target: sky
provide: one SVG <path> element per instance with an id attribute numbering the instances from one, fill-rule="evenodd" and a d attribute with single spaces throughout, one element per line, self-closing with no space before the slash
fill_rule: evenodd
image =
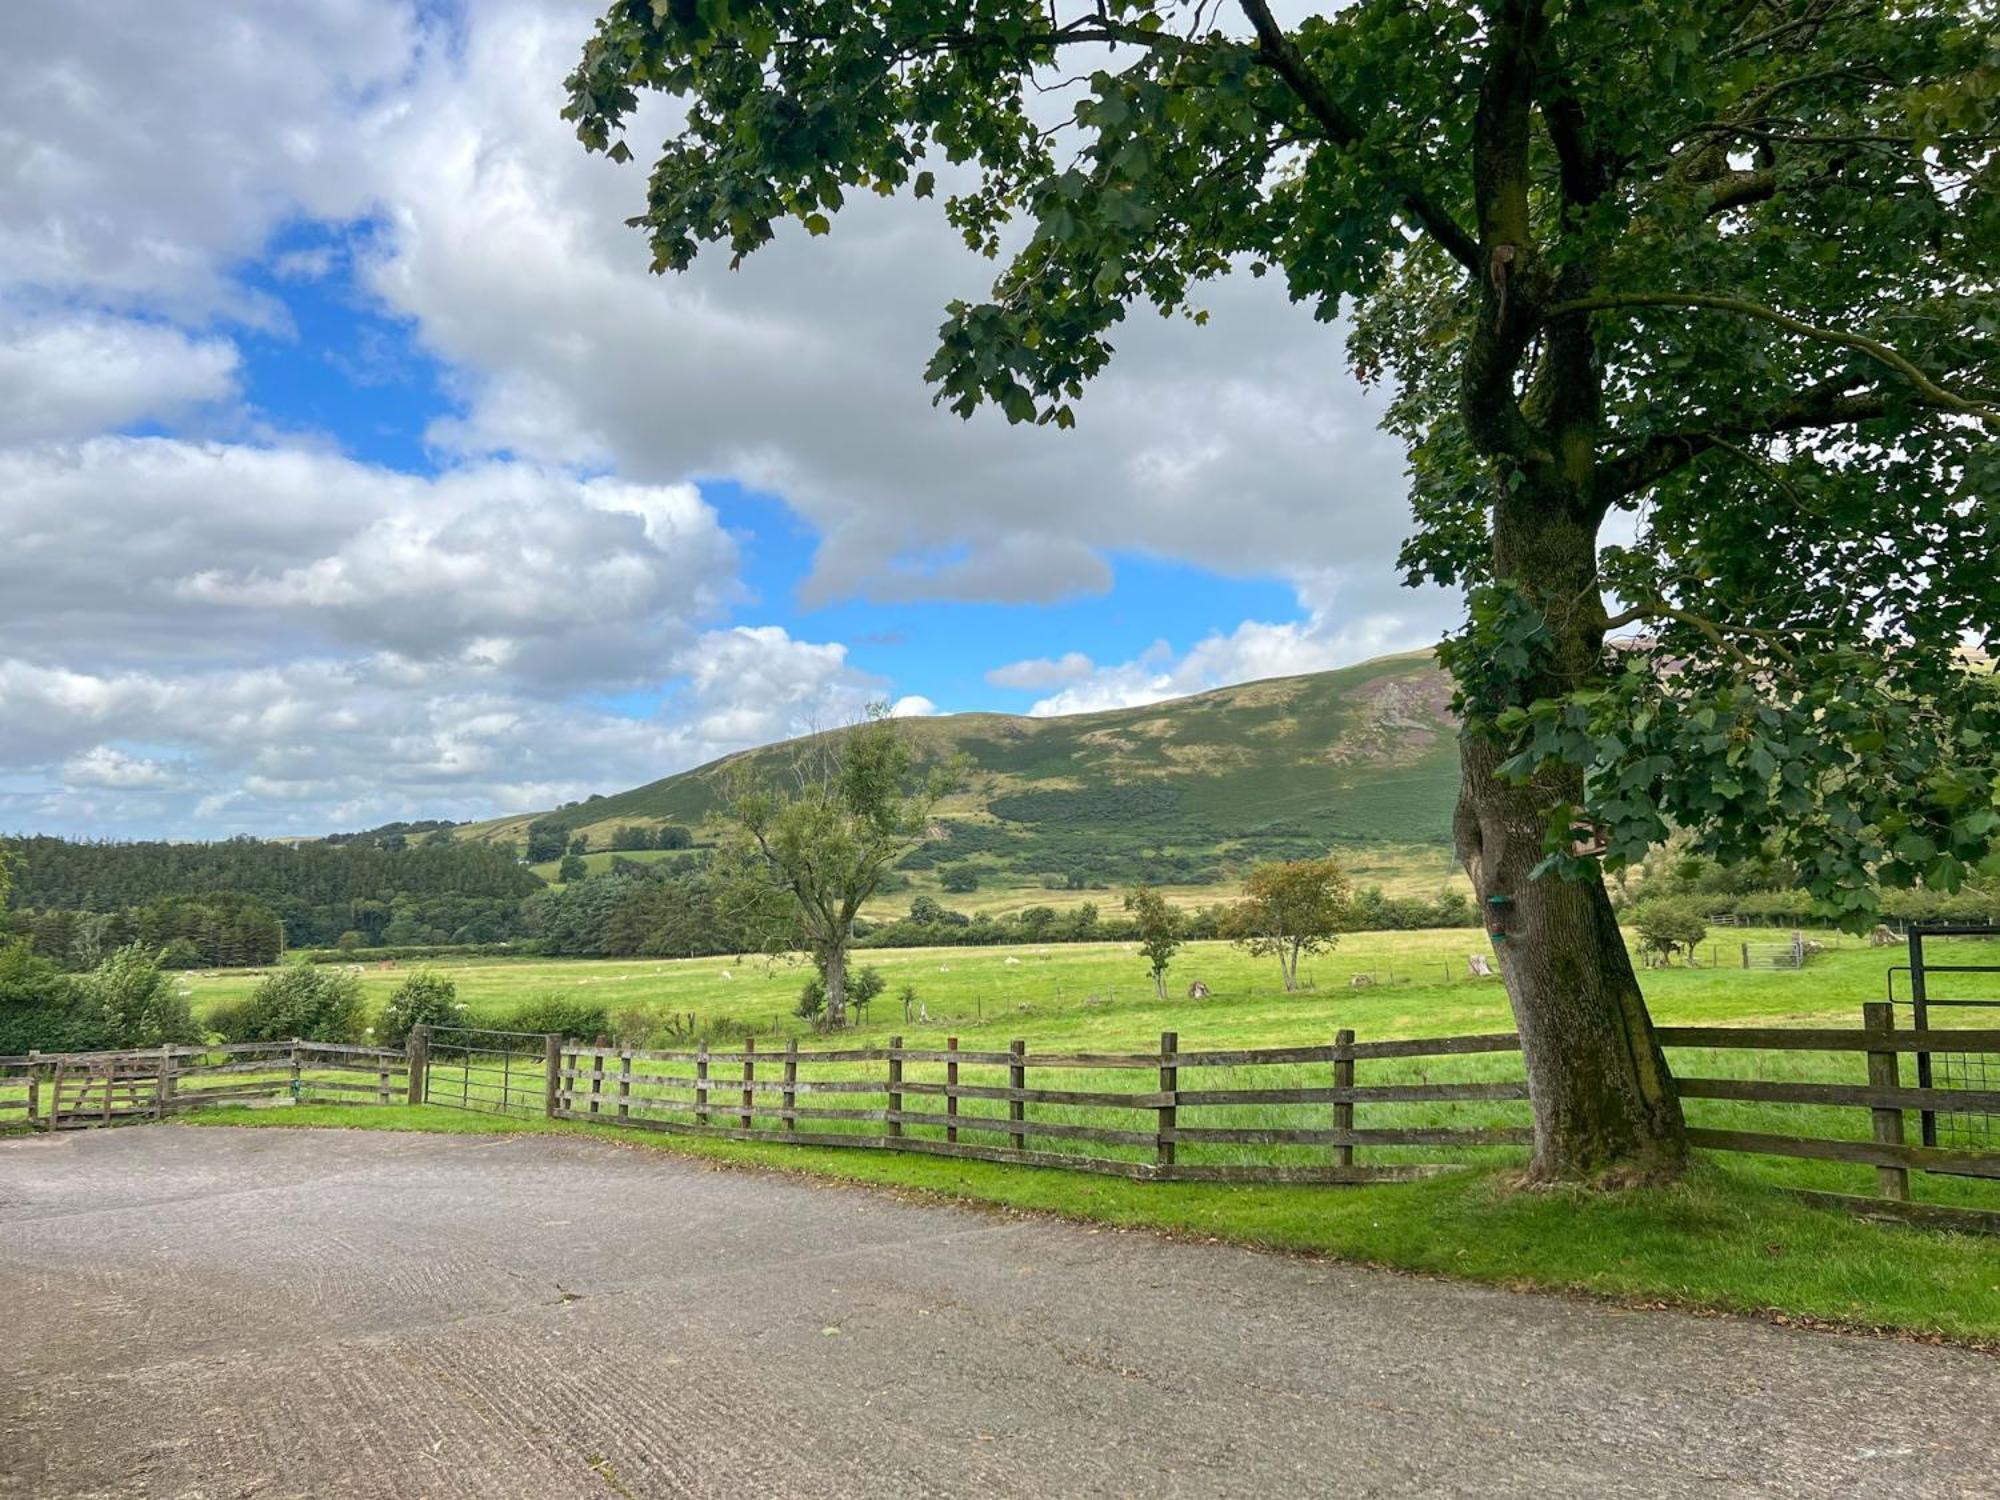
<path id="1" fill-rule="evenodd" d="M 1432 644 L 1450 620 L 1445 599 L 1400 588 L 1393 557 L 1409 522 L 1400 449 L 1376 428 L 1379 400 L 1349 376 L 1338 332 L 1288 304 L 1276 278 L 1216 283 L 1207 328 L 1136 313 L 1068 433 L 935 408 L 921 374 L 946 302 L 985 294 L 997 267 L 965 250 L 931 201 L 864 199 L 818 240 L 792 229 L 733 273 L 720 255 L 679 276 L 651 276 L 643 237 L 623 222 L 643 206 L 646 145 L 672 133 L 672 101 L 648 101 L 626 166 L 584 152 L 559 116 L 562 83 L 595 19 L 591 0 L 78 0 L 4 8 L 0 84 L 0 829 L 118 838 L 315 834 L 413 818 L 472 819 L 615 791 L 889 702 L 900 712 L 1088 712 Z"/>

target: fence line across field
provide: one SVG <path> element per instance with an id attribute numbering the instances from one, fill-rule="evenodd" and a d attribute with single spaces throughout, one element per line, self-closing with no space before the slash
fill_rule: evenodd
<path id="1" fill-rule="evenodd" d="M 1135 1179 L 1329 1184 L 1407 1181 L 1464 1166 L 1489 1148 L 1517 1150 L 1533 1139 L 1522 1076 L 1432 1079 L 1430 1061 L 1519 1054 L 1513 1033 L 1364 1041 L 1345 1029 L 1323 1044 L 1216 1049 L 1187 1046 L 1171 1031 L 1147 1051 L 1040 1052 L 1021 1039 L 996 1048 L 884 1045 L 672 1050 L 587 1045 L 553 1035 L 416 1027 L 405 1050 L 293 1041 L 0 1058 L 0 1123 L 64 1129 L 160 1118 L 206 1104 L 278 1100 L 496 1108 L 606 1126 L 800 1146 L 856 1147 L 1104 1173 Z M 1813 1199 L 1935 1223 L 2000 1230 L 2000 1209 L 1912 1202 L 1912 1175 L 2000 1181 L 2000 1152 L 1984 1139 L 1948 1147 L 1905 1136 L 1906 1117 L 2000 1115 L 2000 1087 L 1943 1087 L 1911 1066 L 1931 1054 L 2000 1059 L 2000 1029 L 1898 1027 L 1890 1004 L 1872 1002 L 1858 1027 L 1658 1026 L 1697 1148 L 1872 1168 L 1876 1197 L 1808 1192 Z M 1749 1056 L 1756 1072 L 1806 1072 L 1804 1077 L 1729 1076 L 1732 1056 Z M 1843 1056 L 1862 1063 L 1857 1077 L 1827 1078 Z M 1425 1111 L 1416 1123 L 1398 1117 L 1400 1107 Z"/>

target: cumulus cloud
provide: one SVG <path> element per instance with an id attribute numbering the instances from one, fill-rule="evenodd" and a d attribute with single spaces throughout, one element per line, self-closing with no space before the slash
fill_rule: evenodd
<path id="1" fill-rule="evenodd" d="M 644 169 L 584 156 L 558 115 L 561 81 L 587 31 L 595 0 L 494 0 L 471 13 L 461 47 L 429 57 L 410 109 L 379 137 L 384 213 L 367 262 L 370 283 L 462 376 L 466 407 L 433 434 L 456 448 L 600 464 L 649 480 L 724 473 L 786 500 L 822 538 L 805 599 L 1046 601 L 1110 587 L 1110 552 L 1137 550 L 1247 575 L 1352 563 L 1357 580 L 1343 606 L 1358 612 L 1388 608 L 1395 592 L 1388 564 L 1407 522 L 1399 449 L 1375 430 L 1376 404 L 1342 373 L 1338 333 L 1304 317 L 1272 280 L 1228 279 L 1210 290 L 1211 327 L 1138 315 L 1122 329 L 1114 369 L 1086 395 L 1076 432 L 1015 428 L 988 412 L 967 423 L 933 406 L 921 374 L 944 303 L 985 293 L 994 267 L 964 249 L 932 204 L 857 196 L 824 240 L 788 233 L 733 272 L 713 256 L 682 277 L 651 277 L 643 238 L 623 223 L 644 204 Z M 636 148 L 671 129 L 667 108 L 652 102 L 631 134 Z"/>
<path id="2" fill-rule="evenodd" d="M 167 326 L 88 313 L 23 317 L 9 326 L 0 323 L 0 444 L 84 437 L 149 419 L 168 419 L 200 405 L 224 401 L 235 393 L 238 356 L 234 343 L 222 338 L 197 338 Z"/>
<path id="3" fill-rule="evenodd" d="M 1068 684 L 1032 705 L 1030 715 L 1044 717 L 1137 706 L 1239 683 L 1322 671 L 1396 651 L 1433 643 L 1436 635 L 1423 625 L 1428 609 L 1347 618 L 1336 609 L 1342 584 L 1336 575 L 1320 574 L 1301 581 L 1298 591 L 1304 618 L 1285 622 L 1244 621 L 1231 631 L 1212 633 L 1178 656 L 1164 640 L 1130 661 L 1098 667 L 1083 659 L 1084 670 L 1013 686 Z M 1059 663 L 1025 662 L 995 670 L 1003 674 L 1025 668 L 1024 679 L 1033 679 L 1035 668 L 1073 666 L 1074 652 Z M 1442 607 L 1437 599 L 1418 596 L 1419 606 Z"/>
<path id="4" fill-rule="evenodd" d="M 260 253 L 276 228 L 297 216 L 343 221 L 367 211 L 374 193 L 368 125 L 394 106 L 393 91 L 413 66 L 421 31 L 416 10 L 407 0 L 92 0 L 88 5 L 14 5 L 7 10 L 8 62 L 0 83 L 0 265 L 15 283 L 193 319 L 221 312 L 253 320 L 276 321 L 282 314 L 232 276 L 233 266 Z"/>
<path id="5" fill-rule="evenodd" d="M 985 673 L 986 680 L 994 686 L 1025 691 L 1038 691 L 1087 677 L 1095 670 L 1095 663 L 1083 652 L 1071 651 L 1056 659 L 1042 658 L 1021 660 L 991 669 Z"/>
<path id="6" fill-rule="evenodd" d="M 84 831 L 142 815 L 154 830 L 176 833 L 313 833 L 415 816 L 473 818 L 501 809 L 534 808 L 636 785 L 743 748 L 857 718 L 884 684 L 847 664 L 843 646 L 797 641 L 775 627 L 725 631 L 685 651 L 685 676 L 652 713 L 632 715 L 447 679 L 414 686 L 370 659 L 313 658 L 246 670 L 83 672 L 0 658 L 0 763 L 16 772 L 0 795 L 0 824 Z M 177 747 L 175 761 L 130 753 L 110 738 Z"/>
<path id="7" fill-rule="evenodd" d="M 319 650 L 334 642 L 383 655 L 386 669 L 420 673 L 427 665 L 552 691 L 657 681 L 670 656 L 737 596 L 735 544 L 693 487 L 578 478 L 533 464 L 485 463 L 426 479 L 315 451 L 147 438 L 99 438 L 86 443 L 0 450 L 0 523 L 15 543 L 0 554 L 0 577 L 14 645 L 88 653 L 96 663 L 157 660 L 201 643 L 218 653 L 262 657 L 278 642 Z"/>

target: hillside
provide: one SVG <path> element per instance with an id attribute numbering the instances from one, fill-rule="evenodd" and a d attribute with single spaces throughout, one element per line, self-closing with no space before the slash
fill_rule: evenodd
<path id="1" fill-rule="evenodd" d="M 1428 653 L 1412 653 L 1324 673 L 1249 683 L 1145 707 L 1053 718 L 974 713 L 908 722 L 925 755 L 965 754 L 973 767 L 967 785 L 942 811 L 939 839 L 904 863 L 913 889 L 934 888 L 938 866 L 964 865 L 980 873 L 981 892 L 952 898 L 960 908 L 1019 903 L 1019 892 L 1113 886 L 1139 879 L 1195 889 L 1231 884 L 1255 860 L 1339 851 L 1359 877 L 1417 893 L 1434 893 L 1454 877 L 1447 841 L 1458 770 L 1449 681 Z M 617 825 L 675 823 L 714 834 L 719 772 L 743 760 L 777 771 L 789 751 L 777 744 L 562 810 L 559 816 L 603 851 Z M 535 813 L 460 828 L 457 837 L 522 842 Z"/>

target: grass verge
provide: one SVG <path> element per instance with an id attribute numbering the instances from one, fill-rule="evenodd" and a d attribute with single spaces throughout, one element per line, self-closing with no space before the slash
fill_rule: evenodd
<path id="1" fill-rule="evenodd" d="M 1131 1182 L 1035 1168 L 880 1153 L 661 1136 L 608 1126 L 515 1119 L 430 1106 L 305 1106 L 286 1109 L 214 1109 L 184 1116 L 188 1125 L 362 1128 L 458 1134 L 550 1134 L 586 1136 L 721 1164 L 884 1187 L 901 1192 L 1495 1284 L 1587 1295 L 1629 1304 L 1727 1311 L 1782 1321 L 1932 1337 L 2000 1349 L 2000 1252 L 1990 1238 L 1864 1223 L 1791 1200 L 1732 1163 L 1704 1159 L 1681 1185 L 1611 1196 L 1565 1191 L 1509 1192 L 1498 1170 L 1474 1171 L 1421 1183 L 1337 1188 Z"/>

